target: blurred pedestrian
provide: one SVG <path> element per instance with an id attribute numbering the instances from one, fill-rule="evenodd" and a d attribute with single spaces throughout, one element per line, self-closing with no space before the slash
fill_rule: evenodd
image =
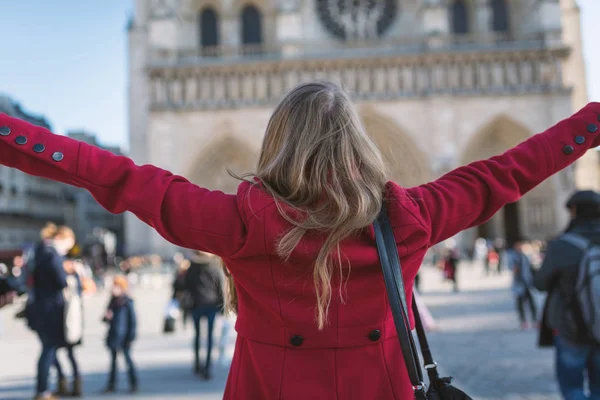
<path id="1" fill-rule="evenodd" d="M 587 190 L 577 192 L 570 197 L 566 205 L 571 217 L 569 226 L 564 234 L 548 243 L 547 250 L 541 267 L 535 276 L 535 286 L 540 290 L 548 292 L 542 320 L 539 343 L 541 347 L 555 346 L 556 352 L 556 375 L 560 389 L 565 399 L 570 400 L 588 399 L 593 400 L 600 400 L 600 344 L 592 332 L 598 335 L 598 321 L 600 317 L 598 298 L 590 298 L 585 295 L 589 293 L 597 296 L 600 286 L 598 271 L 592 276 L 583 275 L 581 262 L 584 256 L 590 256 L 589 251 L 595 251 L 596 246 L 600 246 L 600 193 Z M 587 374 L 590 393 L 589 398 L 584 392 L 584 382 Z M 586 323 L 585 315 L 595 320 L 596 332 L 591 324 Z M 598 266 L 595 256 L 588 260 Z"/>
<path id="2" fill-rule="evenodd" d="M 175 275 L 172 286 L 172 299 L 177 301 L 178 306 L 181 311 L 183 328 L 185 328 L 187 324 L 187 320 L 189 319 L 191 310 L 193 308 L 192 297 L 190 291 L 186 290 L 185 282 L 185 278 L 191 262 L 182 256 L 174 258 L 175 264 Z"/>
<path id="3" fill-rule="evenodd" d="M 122 353 L 127 364 L 128 374 L 131 394 L 137 392 L 138 388 L 138 378 L 136 369 L 131 356 L 131 346 L 136 337 L 137 320 L 133 300 L 128 294 L 128 282 L 126 277 L 122 275 L 118 275 L 113 278 L 112 295 L 108 307 L 103 319 L 109 326 L 108 333 L 106 339 L 106 344 L 110 351 L 111 359 L 110 371 L 107 385 L 103 393 L 114 393 L 117 385 L 117 357 L 118 353 Z"/>
<path id="4" fill-rule="evenodd" d="M 506 256 L 507 267 L 512 271 L 513 277 L 512 290 L 515 296 L 520 323 L 523 330 L 529 327 L 527 320 L 525 309 L 527 304 L 531 313 L 531 318 L 532 326 L 536 327 L 538 322 L 536 302 L 532 292 L 534 285 L 533 279 L 534 273 L 533 267 L 531 261 L 522 249 L 527 242 L 526 238 L 518 238 L 506 252 Z"/>
<path id="5" fill-rule="evenodd" d="M 446 249 L 446 253 L 444 261 L 443 271 L 445 279 L 452 282 L 454 292 L 458 292 L 459 290 L 458 286 L 457 273 L 460 257 L 458 249 L 452 246 Z"/>
<path id="6" fill-rule="evenodd" d="M 218 259 L 213 255 L 200 251 L 192 251 L 189 255 L 190 265 L 185 276 L 184 283 L 184 287 L 191 297 L 190 303 L 195 332 L 194 341 L 194 372 L 205 379 L 211 379 L 211 365 L 215 318 L 223 306 L 223 274 L 220 269 Z M 207 319 L 207 330 L 206 359 L 203 366 L 200 362 L 200 323 L 202 319 Z"/>
<path id="7" fill-rule="evenodd" d="M 53 224 L 47 224 L 41 231 L 42 240 L 36 247 L 33 261 L 35 265 L 32 277 L 33 295 L 26 312 L 29 326 L 37 332 L 42 345 L 42 351 L 39 358 L 37 376 L 36 399 L 55 399 L 54 395 L 49 391 L 48 378 L 50 368 L 54 363 L 57 349 L 64 345 L 65 339 L 64 319 L 65 305 L 65 298 L 62 291 L 68 286 L 66 271 L 63 266 L 65 256 L 75 243 L 75 235 L 71 229 L 64 226 L 58 227 Z"/>

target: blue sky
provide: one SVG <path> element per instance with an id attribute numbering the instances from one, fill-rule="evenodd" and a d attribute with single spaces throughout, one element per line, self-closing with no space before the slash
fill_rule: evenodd
<path id="1" fill-rule="evenodd" d="M 8 94 L 23 105 L 27 111 L 47 116 L 56 132 L 62 133 L 71 129 L 84 129 L 98 134 L 101 140 L 107 144 L 128 145 L 127 130 L 127 92 L 126 71 L 127 53 L 125 24 L 132 9 L 133 0 L 113 0 L 93 1 L 71 0 L 33 0 L 11 1 L 5 0 L 2 5 L 2 39 L 0 46 L 2 57 L 0 64 L 0 93 Z M 598 48 L 600 12 L 600 0 L 580 0 L 583 24 L 582 31 L 590 100 L 600 101 L 600 52 Z"/>

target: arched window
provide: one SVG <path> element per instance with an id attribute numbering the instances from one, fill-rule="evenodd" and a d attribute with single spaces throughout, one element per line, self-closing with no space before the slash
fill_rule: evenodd
<path id="1" fill-rule="evenodd" d="M 506 0 L 492 0 L 491 4 L 492 12 L 492 30 L 495 32 L 508 32 L 509 28 L 509 17 L 508 8 Z"/>
<path id="2" fill-rule="evenodd" d="M 200 11 L 199 20 L 200 43 L 202 48 L 213 47 L 217 46 L 219 43 L 218 20 L 217 14 L 215 10 L 211 7 L 207 7 Z"/>
<path id="3" fill-rule="evenodd" d="M 469 18 L 467 6 L 464 0 L 455 0 L 451 7 L 451 20 L 452 32 L 456 34 L 465 34 L 469 32 Z"/>
<path id="4" fill-rule="evenodd" d="M 242 24 L 242 43 L 245 45 L 258 45 L 262 43 L 262 17 L 260 12 L 254 5 L 246 5 L 243 9 L 241 14 Z"/>

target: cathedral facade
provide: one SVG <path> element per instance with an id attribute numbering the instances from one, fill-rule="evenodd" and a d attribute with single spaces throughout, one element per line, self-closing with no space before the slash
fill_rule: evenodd
<path id="1" fill-rule="evenodd" d="M 235 193 L 238 182 L 227 174 L 227 169 L 239 174 L 254 171 L 262 139 L 272 109 L 288 90 L 302 82 L 319 79 L 337 82 L 354 98 L 367 130 L 382 150 L 391 179 L 407 187 L 427 182 L 461 165 L 498 154 L 565 118 L 586 102 L 578 10 L 574 1 L 538 0 L 136 0 L 135 14 L 129 22 L 129 100 L 131 157 L 139 164 L 151 163 L 182 175 L 201 186 Z M 517 203 L 507 205 L 490 222 L 460 234 L 459 242 L 468 247 L 477 236 L 510 239 L 520 235 L 543 239 L 558 232 L 568 222 L 563 202 L 575 189 L 576 171 L 573 166 L 541 184 Z M 174 248 L 130 214 L 127 221 L 127 242 L 129 254 L 156 252 L 163 255 L 173 254 Z"/>

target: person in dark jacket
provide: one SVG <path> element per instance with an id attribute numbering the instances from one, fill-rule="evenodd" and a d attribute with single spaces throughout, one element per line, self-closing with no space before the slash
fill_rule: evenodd
<path id="1" fill-rule="evenodd" d="M 131 356 L 131 346 L 136 337 L 136 314 L 134 308 L 133 300 L 128 296 L 128 281 L 123 275 L 117 275 L 113 281 L 112 296 L 104 317 L 104 322 L 110 323 L 106 341 L 107 346 L 111 352 L 111 368 L 108 383 L 104 393 L 112 393 L 116 391 L 117 371 L 117 354 L 122 351 L 128 367 L 128 373 L 131 393 L 135 393 L 138 388 L 138 381 L 136 369 Z"/>
<path id="2" fill-rule="evenodd" d="M 535 286 L 540 290 L 548 292 L 540 334 L 540 346 L 556 346 L 556 374 L 561 391 L 565 399 L 600 399 L 600 346 L 590 342 L 585 332 L 571 323 L 569 300 L 574 295 L 579 263 L 583 255 L 583 251 L 560 237 L 548 244 L 543 263 L 534 280 Z M 578 191 L 569 200 L 566 205 L 571 215 L 571 221 L 566 232 L 579 235 L 596 244 L 600 244 L 600 194 L 593 191 Z M 584 375 L 587 368 L 591 398 L 584 395 Z"/>
<path id="3" fill-rule="evenodd" d="M 75 244 L 75 235 L 71 229 L 63 226 L 59 227 L 53 224 L 49 224 L 41 230 L 42 241 L 35 247 L 34 268 L 32 278 L 33 285 L 31 294 L 32 298 L 28 306 L 27 317 L 29 325 L 38 335 L 42 345 L 42 351 L 39 358 L 37 370 L 37 376 L 36 399 L 55 399 L 48 389 L 48 377 L 50 368 L 53 364 L 56 356 L 56 351 L 64 342 L 64 304 L 63 290 L 67 285 L 67 276 L 63 267 L 64 257 Z"/>
<path id="4" fill-rule="evenodd" d="M 184 283 L 185 290 L 190 294 L 191 312 L 193 319 L 195 331 L 194 346 L 195 363 L 194 368 L 195 373 L 200 375 L 206 379 L 211 379 L 211 361 L 213 341 L 213 334 L 214 322 L 217 314 L 223 307 L 223 277 L 216 258 L 210 254 L 199 251 L 196 251 L 189 254 L 190 261 L 190 265 L 185 276 Z M 201 366 L 199 357 L 200 343 L 200 320 L 206 317 L 208 324 L 207 346 L 206 361 L 204 367 Z"/>
<path id="5" fill-rule="evenodd" d="M 174 258 L 176 268 L 175 275 L 172 286 L 173 293 L 172 298 L 177 301 L 182 312 L 182 321 L 184 329 L 186 328 L 187 322 L 190 316 L 191 304 L 191 298 L 190 294 L 185 287 L 185 279 L 190 263 L 190 261 L 184 258 L 182 254 L 177 254 Z"/>

